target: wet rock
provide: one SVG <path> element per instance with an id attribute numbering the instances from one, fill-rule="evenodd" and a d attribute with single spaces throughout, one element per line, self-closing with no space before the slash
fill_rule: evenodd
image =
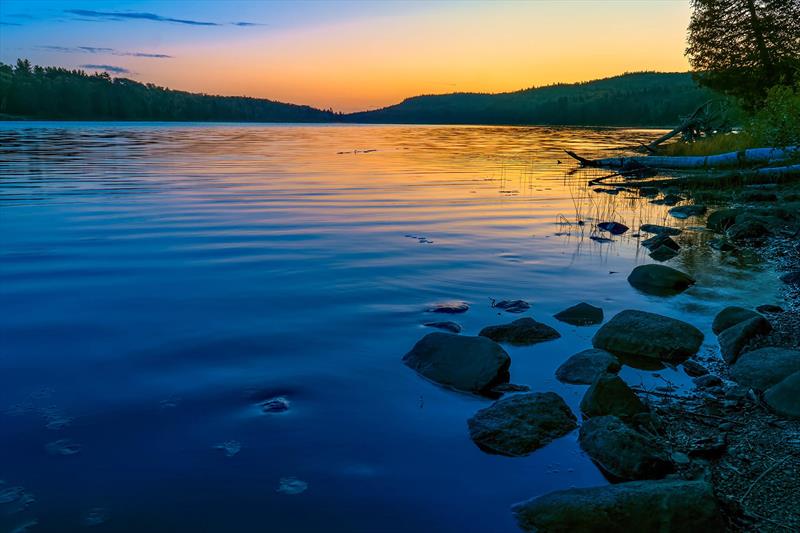
<path id="1" fill-rule="evenodd" d="M 282 413 L 288 411 L 290 407 L 290 401 L 284 397 L 274 397 L 276 398 L 271 398 L 264 401 L 260 404 L 263 413 L 273 414 Z"/>
<path id="2" fill-rule="evenodd" d="M 747 219 L 741 222 L 737 222 L 727 229 L 726 234 L 732 241 L 737 242 L 758 240 L 763 238 L 770 234 L 770 230 L 763 224 L 757 220 L 751 219 Z"/>
<path id="3" fill-rule="evenodd" d="M 783 308 L 777 305 L 769 304 L 765 304 L 757 307 L 756 310 L 760 313 L 778 314 L 784 312 Z"/>
<path id="4" fill-rule="evenodd" d="M 695 283 L 694 279 L 682 272 L 664 265 L 649 264 L 637 266 L 631 273 L 628 278 L 628 282 L 635 288 L 645 293 L 664 296 L 676 294 L 682 292 Z"/>
<path id="5" fill-rule="evenodd" d="M 783 282 L 790 285 L 800 285 L 800 271 L 793 271 L 795 272 L 790 272 L 779 277 L 779 279 Z"/>
<path id="6" fill-rule="evenodd" d="M 288 495 L 297 495 L 305 492 L 308 488 L 308 483 L 297 478 L 292 476 L 279 479 L 279 485 L 276 492 Z"/>
<path id="7" fill-rule="evenodd" d="M 571 356 L 557 369 L 555 374 L 558 380 L 565 383 L 576 384 L 591 384 L 595 382 L 599 376 L 608 373 L 616 373 L 621 369 L 621 365 L 618 359 L 612 354 L 604 350 L 596 349 L 587 349 Z"/>
<path id="8" fill-rule="evenodd" d="M 745 202 L 773 202 L 777 201 L 777 195 L 773 192 L 753 190 L 754 191 L 747 191 L 743 192 L 739 195 L 738 200 Z"/>
<path id="9" fill-rule="evenodd" d="M 61 439 L 48 443 L 45 448 L 48 454 L 55 455 L 68 456 L 78 454 L 81 450 L 81 445 L 69 439 Z"/>
<path id="10" fill-rule="evenodd" d="M 530 391 L 530 387 L 526 385 L 521 385 L 509 383 L 502 383 L 492 388 L 491 391 L 500 395 L 510 393 L 522 392 L 526 392 Z"/>
<path id="11" fill-rule="evenodd" d="M 597 332 L 592 341 L 594 347 L 606 350 L 616 355 L 649 358 L 672 362 L 679 362 L 697 353 L 703 341 L 704 336 L 701 331 L 686 322 L 652 313 L 635 310 L 625 310 L 616 315 Z"/>
<path id="12" fill-rule="evenodd" d="M 730 372 L 732 379 L 742 386 L 764 391 L 777 384 L 792 374 L 800 370 L 800 350 L 778 347 L 767 347 L 743 353 L 731 368 Z"/>
<path id="13" fill-rule="evenodd" d="M 649 253 L 649 256 L 653 259 L 657 261 L 662 262 L 672 259 L 678 255 L 678 252 L 673 249 L 663 245 Z"/>
<path id="14" fill-rule="evenodd" d="M 666 226 L 651 224 L 644 224 L 640 226 L 640 231 L 657 235 L 661 234 L 669 236 L 676 236 L 682 233 L 682 230 Z"/>
<path id="15" fill-rule="evenodd" d="M 657 205 L 661 205 L 674 206 L 679 202 L 683 200 L 683 198 L 675 194 L 666 194 L 663 198 L 649 201 L 652 204 Z"/>
<path id="16" fill-rule="evenodd" d="M 744 308 L 736 306 L 730 306 L 725 308 L 716 315 L 712 324 L 712 331 L 718 335 L 723 331 L 735 325 L 752 318 L 759 317 L 760 315 L 754 311 Z"/>
<path id="17" fill-rule="evenodd" d="M 222 451 L 226 457 L 233 457 L 237 455 L 241 450 L 241 442 L 234 440 L 230 440 L 214 445 L 214 449 Z"/>
<path id="18" fill-rule="evenodd" d="M 790 418 L 800 419 L 800 370 L 790 375 L 775 385 L 766 390 L 764 396 L 764 400 L 771 409 L 780 415 Z"/>
<path id="19" fill-rule="evenodd" d="M 727 252 L 736 250 L 736 247 L 726 238 L 717 238 L 711 239 L 708 243 L 711 248 L 717 250 L 721 252 Z"/>
<path id="20" fill-rule="evenodd" d="M 727 364 L 734 364 L 746 346 L 753 338 L 770 333 L 772 331 L 772 327 L 768 321 L 762 316 L 758 315 L 734 325 L 724 330 L 719 334 L 718 339 L 722 356 Z"/>
<path id="21" fill-rule="evenodd" d="M 686 219 L 690 217 L 697 216 L 701 216 L 705 214 L 707 210 L 706 206 L 702 205 L 684 205 L 682 206 L 674 207 L 667 212 L 675 218 L 680 219 Z"/>
<path id="22" fill-rule="evenodd" d="M 553 316 L 558 320 L 576 326 L 582 326 L 598 324 L 602 322 L 604 317 L 602 309 L 591 305 L 587 303 L 583 302 L 562 311 Z"/>
<path id="23" fill-rule="evenodd" d="M 690 359 L 688 359 L 682 363 L 684 370 L 686 374 L 693 377 L 697 377 L 705 375 L 709 373 L 708 369 L 704 366 Z"/>
<path id="24" fill-rule="evenodd" d="M 405 364 L 425 377 L 441 385 L 465 392 L 486 393 L 494 386 L 509 380 L 510 357 L 500 345 L 485 337 L 463 336 L 439 332 L 425 335 L 402 359 Z"/>
<path id="25" fill-rule="evenodd" d="M 445 330 L 456 334 L 461 333 L 462 329 L 461 325 L 455 322 L 451 321 L 441 321 L 437 322 L 430 322 L 424 323 L 424 326 L 439 329 Z"/>
<path id="26" fill-rule="evenodd" d="M 490 406 L 477 412 L 468 422 L 470 437 L 482 449 L 489 452 L 510 456 L 520 456 L 528 454 L 558 438 L 572 431 L 577 427 L 576 418 L 562 398 L 553 392 L 541 393 L 519 394 L 499 400 Z"/>
<path id="27" fill-rule="evenodd" d="M 530 308 L 530 304 L 523 300 L 502 300 L 499 302 L 494 303 L 493 307 L 505 310 L 506 312 L 513 313 L 520 313 L 524 312 Z"/>
<path id="28" fill-rule="evenodd" d="M 523 531 L 545 533 L 593 532 L 597 533 L 614 531 L 676 533 L 695 531 L 716 533 L 724 531 L 723 521 L 710 484 L 704 481 L 666 480 L 639 481 L 589 488 L 574 488 L 550 493 L 513 506 L 512 510 L 519 526 Z"/>
<path id="29" fill-rule="evenodd" d="M 621 235 L 628 231 L 629 227 L 621 223 L 615 222 L 602 222 L 597 224 L 597 227 L 602 230 L 610 233 L 613 235 Z"/>
<path id="30" fill-rule="evenodd" d="M 659 189 L 655 187 L 641 187 L 640 186 L 639 191 L 640 196 L 645 197 L 652 197 L 657 195 L 659 191 Z"/>
<path id="31" fill-rule="evenodd" d="M 613 416 L 602 416 L 589 419 L 580 427 L 579 442 L 581 447 L 602 470 L 611 476 L 613 480 L 626 480 L 659 479 L 674 470 L 668 451 L 660 441 L 635 430 L 623 422 L 620 418 Z"/>
<path id="32" fill-rule="evenodd" d="M 722 381 L 720 377 L 711 374 L 707 374 L 696 378 L 693 381 L 696 387 L 701 388 L 709 388 L 718 386 L 722 385 Z"/>
<path id="33" fill-rule="evenodd" d="M 735 223 L 737 218 L 742 212 L 742 210 L 738 208 L 731 208 L 729 209 L 723 209 L 712 212 L 708 217 L 706 223 L 706 227 L 717 233 L 722 233 Z"/>
<path id="34" fill-rule="evenodd" d="M 665 246 L 677 252 L 680 250 L 680 245 L 676 242 L 667 234 L 658 234 L 642 241 L 641 245 L 650 250 L 655 250 L 663 246 Z"/>
<path id="35" fill-rule="evenodd" d="M 640 413 L 646 413 L 648 410 L 638 397 L 619 376 L 607 373 L 598 376 L 583 396 L 580 406 L 581 412 L 590 417 L 596 417 L 610 415 L 622 418 L 630 418 Z"/>
<path id="36" fill-rule="evenodd" d="M 469 304 L 462 301 L 449 301 L 447 302 L 441 302 L 433 304 L 427 308 L 427 312 L 447 314 L 458 314 L 467 312 L 469 309 Z"/>
<path id="37" fill-rule="evenodd" d="M 525 317 L 516 320 L 508 324 L 502 325 L 489 326 L 482 329 L 479 334 L 482 337 L 486 337 L 496 342 L 503 342 L 517 346 L 521 346 L 534 344 L 559 338 L 560 334 L 550 326 L 540 323 L 529 317 Z"/>

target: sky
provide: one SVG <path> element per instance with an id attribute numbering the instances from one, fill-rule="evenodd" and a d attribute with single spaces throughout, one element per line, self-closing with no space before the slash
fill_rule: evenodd
<path id="1" fill-rule="evenodd" d="M 22 56 L 35 64 L 99 71 L 182 90 L 213 94 L 254 96 L 345 112 L 389 106 L 413 95 L 455 92 L 503 92 L 560 82 L 585 81 L 639 70 L 688 71 L 684 52 L 690 0 L 641 0 L 419 1 L 277 1 L 197 0 L 161 1 L 0 0 L 0 62 L 12 63 Z"/>

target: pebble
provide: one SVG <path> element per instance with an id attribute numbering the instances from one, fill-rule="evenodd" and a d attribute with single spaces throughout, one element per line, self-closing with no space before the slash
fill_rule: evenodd
<path id="1" fill-rule="evenodd" d="M 289 400 L 284 397 L 277 397 L 263 401 L 261 405 L 262 412 L 272 414 L 285 412 L 289 410 L 290 406 Z"/>

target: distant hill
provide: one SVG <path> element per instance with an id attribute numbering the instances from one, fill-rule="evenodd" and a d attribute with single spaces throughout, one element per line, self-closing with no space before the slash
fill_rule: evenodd
<path id="1" fill-rule="evenodd" d="M 463 93 L 418 96 L 409 98 L 398 104 L 376 110 L 349 114 L 342 117 L 349 122 L 384 123 L 479 124 L 535 124 L 558 125 L 635 126 L 659 126 L 675 124 L 680 116 L 691 112 L 711 97 L 711 93 L 694 82 L 690 73 L 668 73 L 643 72 L 627 74 L 583 83 L 553 85 L 499 94 Z"/>
<path id="2" fill-rule="evenodd" d="M 20 60 L 14 67 L 0 63 L 0 114 L 33 119 L 77 120 L 197 121 L 290 122 L 329 122 L 338 120 L 339 115 L 311 107 L 255 98 L 216 96 L 172 90 L 151 84 L 144 84 L 125 78 L 113 78 L 106 74 L 89 74 L 80 70 L 70 70 L 54 67 L 33 67 L 25 60 Z"/>
<path id="3" fill-rule="evenodd" d="M 708 90 L 699 88 L 688 73 L 634 73 L 583 83 L 555 85 L 497 94 L 468 93 L 416 96 L 395 105 L 376 110 L 346 114 L 258 98 L 217 96 L 177 91 L 128 79 L 54 67 L 34 67 L 26 60 L 18 60 L 15 66 L 0 63 L 0 118 L 75 120 L 200 121 L 393 123 L 460 124 L 532 124 L 606 126 L 659 126 L 676 124 L 680 115 L 688 114 L 711 96 Z"/>

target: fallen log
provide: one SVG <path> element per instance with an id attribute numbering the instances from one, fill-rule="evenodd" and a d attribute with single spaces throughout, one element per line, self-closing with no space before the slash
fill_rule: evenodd
<path id="1" fill-rule="evenodd" d="M 753 148 L 735 152 L 706 156 L 640 156 L 587 159 L 567 150 L 567 154 L 578 161 L 584 166 L 602 168 L 623 169 L 639 167 L 645 167 L 657 169 L 707 169 L 730 168 L 763 165 L 772 165 L 785 162 L 800 157 L 800 147 L 794 146 L 783 148 Z"/>

